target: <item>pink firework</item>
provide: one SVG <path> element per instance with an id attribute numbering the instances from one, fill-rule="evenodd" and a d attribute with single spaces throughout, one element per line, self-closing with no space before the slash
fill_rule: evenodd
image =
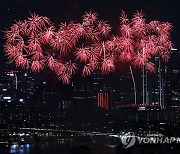
<path id="1" fill-rule="evenodd" d="M 103 60 L 101 68 L 103 74 L 104 73 L 105 74 L 110 73 L 110 72 L 115 70 L 114 62 L 113 58 L 107 58 Z"/>
<path id="2" fill-rule="evenodd" d="M 86 62 L 87 61 L 90 54 L 90 49 L 87 47 L 83 48 L 78 48 L 76 54 L 77 60 L 78 58 L 81 62 L 82 61 Z"/>
<path id="3" fill-rule="evenodd" d="M 50 26 L 45 32 L 43 32 L 41 36 L 42 42 L 46 44 L 47 42 L 47 44 L 51 42 L 52 41 L 54 36 L 55 36 L 54 31 L 55 30 L 54 26 Z"/>
<path id="4" fill-rule="evenodd" d="M 97 21 L 97 18 L 98 14 L 97 13 L 93 13 L 92 11 L 88 12 L 84 12 L 86 13 L 83 15 L 83 23 L 84 21 L 85 25 L 89 25 L 92 24 Z"/>
<path id="5" fill-rule="evenodd" d="M 72 77 L 68 74 L 64 73 L 65 74 L 61 74 L 58 78 L 63 81 L 64 84 L 69 84 L 70 82 L 70 78 Z"/>
<path id="6" fill-rule="evenodd" d="M 9 60 L 13 60 L 17 66 L 21 67 L 24 69 L 29 69 L 34 72 L 38 72 L 46 68 L 48 68 L 53 71 L 64 84 L 68 84 L 72 76 L 78 69 L 78 60 L 82 64 L 84 64 L 82 72 L 82 76 L 90 75 L 99 68 L 104 75 L 113 71 L 118 67 L 115 65 L 117 61 L 126 61 L 136 67 L 142 68 L 142 67 L 151 72 L 155 72 L 155 66 L 152 61 L 153 57 L 160 57 L 167 62 L 170 56 L 170 51 L 172 47 L 172 43 L 170 39 L 170 34 L 173 26 L 167 22 L 161 22 L 156 20 L 147 22 L 142 12 L 137 12 L 133 15 L 132 19 L 128 19 L 128 17 L 123 10 L 120 18 L 119 33 L 115 36 L 111 34 L 111 26 L 107 21 L 99 20 L 97 13 L 87 12 L 82 16 L 82 23 L 76 23 L 72 21 L 68 23 L 61 23 L 57 30 L 49 18 L 31 13 L 30 17 L 23 21 L 19 21 L 12 25 L 9 30 L 5 30 L 5 37 L 6 41 L 4 48 L 6 54 Z M 75 59 L 76 63 L 72 61 Z"/>
<path id="7" fill-rule="evenodd" d="M 19 66 L 21 66 L 23 69 L 29 67 L 29 64 L 27 58 L 24 58 L 22 55 L 18 55 L 14 60 L 16 65 Z"/>
<path id="8" fill-rule="evenodd" d="M 163 60 L 167 61 L 169 57 L 170 51 L 172 47 L 172 44 L 170 40 L 170 32 L 172 28 L 172 26 L 170 23 L 166 23 L 158 21 L 151 21 L 147 23 L 143 13 L 142 12 L 138 12 L 134 14 L 133 18 L 131 20 L 127 18 L 127 16 L 123 11 L 120 18 L 121 22 L 120 27 L 120 36 L 116 37 L 117 45 L 119 46 L 120 54 L 120 59 L 122 60 L 131 61 L 134 66 L 137 67 L 145 67 L 148 71 L 153 72 L 155 71 L 155 65 L 151 62 L 149 62 L 153 59 L 151 58 L 157 56 L 161 56 Z"/>
<path id="9" fill-rule="evenodd" d="M 92 71 L 93 73 L 93 67 L 92 69 L 91 65 L 88 64 L 84 66 L 82 76 L 85 76 L 83 77 L 91 75 Z"/>
<path id="10" fill-rule="evenodd" d="M 40 72 L 43 68 L 44 70 L 44 62 L 42 61 L 33 61 L 31 66 L 31 70 L 34 72 Z"/>
<path id="11" fill-rule="evenodd" d="M 100 33 L 101 34 L 106 37 L 107 36 L 108 36 L 111 30 L 111 26 L 108 24 L 106 23 L 108 22 L 103 21 L 99 21 L 98 25 L 97 26 L 98 29 Z"/>
<path id="12" fill-rule="evenodd" d="M 21 67 L 24 69 L 29 69 L 33 72 L 38 72 L 47 67 L 54 71 L 63 82 L 64 83 L 69 83 L 69 80 L 76 69 L 76 63 L 66 62 L 63 59 L 59 60 L 58 55 L 65 55 L 73 48 L 80 37 L 84 35 L 84 30 L 82 24 L 76 24 L 72 22 L 68 24 L 61 24 L 59 28 L 56 33 L 55 28 L 49 18 L 37 15 L 32 12 L 30 17 L 23 21 L 19 21 L 12 25 L 9 30 L 5 31 L 6 44 L 4 45 L 4 49 L 8 59 L 13 60 L 17 66 Z M 59 51 L 59 53 L 57 56 L 54 52 Z"/>
<path id="13" fill-rule="evenodd" d="M 148 64 L 147 62 L 145 66 L 146 70 L 148 70 L 150 72 L 155 72 L 155 64 L 151 63 L 153 62 L 148 62 Z"/>

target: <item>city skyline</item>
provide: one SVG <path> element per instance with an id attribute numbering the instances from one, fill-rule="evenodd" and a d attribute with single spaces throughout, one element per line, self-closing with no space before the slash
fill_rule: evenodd
<path id="1" fill-rule="evenodd" d="M 9 90 L 14 92 L 12 93 L 17 93 L 14 97 L 19 95 L 17 100 L 12 99 L 13 102 L 18 101 L 26 102 L 30 102 L 37 101 L 34 97 L 31 98 L 29 97 L 35 95 L 35 92 L 39 92 L 43 94 L 38 96 L 40 101 L 44 101 L 45 95 L 52 92 L 57 93 L 58 98 L 62 97 L 68 100 L 61 100 L 66 101 L 75 102 L 81 104 L 89 104 L 83 102 L 89 102 L 93 106 L 97 106 L 101 107 L 105 106 L 101 103 L 102 99 L 108 103 L 105 108 L 113 107 L 124 104 L 134 104 L 133 83 L 132 78 L 127 66 L 123 66 L 123 69 L 117 72 L 107 75 L 102 75 L 99 71 L 88 77 L 82 79 L 80 75 L 75 76 L 69 85 L 64 85 L 57 80 L 53 82 L 51 81 L 51 77 L 42 79 L 38 81 L 35 80 L 44 74 L 42 73 L 37 76 L 37 75 L 14 67 L 13 64 L 7 63 L 4 72 L 1 76 L 1 86 L 2 88 L 1 101 L 3 101 L 3 93 L 7 93 Z M 179 75 L 178 60 L 179 54 L 178 50 L 174 50 L 176 52 L 172 51 L 172 58 L 168 63 L 162 64 L 162 66 L 157 69 L 156 73 L 146 73 L 145 80 L 145 91 L 144 89 L 145 95 L 145 105 L 160 105 L 162 109 L 172 105 L 179 106 L 178 102 L 180 97 L 178 96 L 179 90 Z M 133 70 L 134 72 L 137 89 L 137 104 L 143 104 L 143 74 L 142 70 L 136 69 L 138 70 Z M 7 84 L 7 87 L 3 88 L 3 84 Z M 6 101 L 10 94 L 8 96 L 4 95 Z M 13 89 L 12 90 L 8 89 L 8 86 Z M 81 78 L 81 81 L 77 80 Z M 61 95 L 63 96 L 58 96 L 58 94 Z M 105 100 L 102 98 L 106 97 Z M 159 75 L 161 72 L 161 76 Z M 171 89 L 168 88 L 171 87 Z"/>
<path id="2" fill-rule="evenodd" d="M 54 75 L 49 72 L 45 69 L 44 71 L 39 74 L 31 73 L 31 71 L 27 72 L 20 68 L 16 68 L 11 60 L 9 64 L 7 60 L 3 68 L 7 70 L 4 77 L 5 79 L 7 76 L 7 71 L 13 72 L 8 75 L 12 78 L 14 77 L 13 82 L 11 86 L 16 89 L 14 91 L 11 89 L 13 97 L 11 101 L 11 96 L 2 96 L 0 101 L 27 102 L 42 102 L 47 103 L 53 102 L 53 96 L 58 98 L 54 101 L 59 103 L 59 106 L 65 106 L 61 104 L 73 104 L 75 101 L 74 105 L 81 106 L 76 104 L 85 104 L 84 102 L 91 104 L 91 106 L 108 109 L 115 108 L 124 104 L 132 104 L 155 105 L 159 105 L 162 109 L 167 107 L 172 106 L 172 101 L 177 101 L 174 105 L 179 106 L 178 101 L 179 88 L 173 83 L 174 87 L 168 89 L 167 87 L 173 85 L 169 82 L 177 82 L 177 86 L 179 83 L 179 79 L 178 58 L 179 54 L 178 50 L 172 50 L 171 53 L 173 59 L 171 60 L 166 64 L 160 61 L 159 57 L 155 57 L 154 62 L 156 65 L 157 69 L 154 74 L 150 74 L 145 70 L 141 68 L 134 68 L 130 71 L 128 67 L 129 64 L 126 62 L 119 64 L 119 68 L 117 68 L 117 72 L 111 73 L 105 76 L 103 71 L 107 71 L 106 69 L 102 69 L 102 73 L 97 71 L 93 73 L 90 77 L 80 78 L 80 72 L 78 72 L 68 86 L 61 84 L 57 79 L 53 79 Z M 170 75 L 168 76 L 174 75 L 176 76 L 175 80 L 171 81 L 172 79 L 166 76 Z M 6 93 L 7 89 L 2 89 L 2 94 Z M 6 78 L 5 80 L 2 76 L 2 82 L 5 82 Z M 36 96 L 35 92 L 41 94 Z M 8 67 L 12 67 L 12 71 L 11 69 L 8 70 Z M 142 3 L 143 6 L 148 4 Z M 136 83 L 137 89 L 134 88 Z M 171 65 L 172 61 L 176 61 Z M 27 85 L 26 89 L 24 85 Z M 31 100 L 30 97 L 34 97 Z M 89 14 L 87 12 L 86 16 Z M 28 85 L 32 82 L 30 86 Z M 135 92 L 133 95 L 133 90 Z M 169 89 L 169 93 L 167 92 Z M 25 95 L 22 97 L 21 95 Z M 135 99 L 133 98 L 135 95 Z M 17 97 L 18 99 L 14 98 Z"/>
<path id="3" fill-rule="evenodd" d="M 129 153 L 144 154 L 179 153 L 180 125 L 180 32 L 180 20 L 178 20 L 179 8 L 179 1 L 159 0 L 106 0 L 102 1 L 92 0 L 88 1 L 80 0 L 25 0 L 1 0 L 0 5 L 0 102 L 0 153 L 6 154 L 10 153 L 47 154 L 51 153 L 74 154 L 110 154 Z M 159 143 L 159 139 L 170 139 L 170 142 Z M 147 138 L 149 142 L 143 144 Z"/>

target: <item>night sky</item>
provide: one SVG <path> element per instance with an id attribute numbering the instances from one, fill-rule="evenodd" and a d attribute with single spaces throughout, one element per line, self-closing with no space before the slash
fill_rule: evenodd
<path id="1" fill-rule="evenodd" d="M 83 13 L 91 10 L 100 14 L 99 19 L 106 20 L 115 28 L 119 25 L 119 16 L 122 10 L 129 14 L 129 18 L 137 10 L 142 10 L 146 16 L 147 20 L 153 20 L 157 19 L 157 20 L 170 22 L 173 24 L 172 41 L 175 48 L 179 48 L 180 24 L 179 18 L 178 14 L 180 14 L 179 8 L 179 4 L 178 0 L 118 0 L 60 0 L 1 0 L 0 5 L 0 51 L 1 49 L 0 56 L 0 69 L 2 73 L 2 71 L 5 59 L 4 58 L 3 44 L 4 42 L 3 32 L 2 31 L 9 27 L 13 24 L 15 20 L 23 20 L 30 16 L 29 12 L 34 12 L 40 15 L 49 17 L 57 26 L 61 22 L 75 20 L 81 21 Z"/>

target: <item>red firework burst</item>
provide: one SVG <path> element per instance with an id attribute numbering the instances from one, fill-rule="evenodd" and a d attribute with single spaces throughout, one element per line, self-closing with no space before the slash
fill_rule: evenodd
<path id="1" fill-rule="evenodd" d="M 172 28 L 171 24 L 167 22 L 153 21 L 147 22 L 142 12 L 137 12 L 134 14 L 132 19 L 128 19 L 128 16 L 123 12 L 121 13 L 119 30 L 119 34 L 116 36 L 111 35 L 111 26 L 106 21 L 98 20 L 98 13 L 86 12 L 82 18 L 82 23 L 77 23 L 73 22 L 60 24 L 57 30 L 49 18 L 37 15 L 32 12 L 30 17 L 23 21 L 19 21 L 12 25 L 9 30 L 5 31 L 6 42 L 4 46 L 5 53 L 9 59 L 14 61 L 16 65 L 25 69 L 29 69 L 34 72 L 38 72 L 47 67 L 56 73 L 59 79 L 63 81 L 63 83 L 68 84 L 72 76 L 78 68 L 76 63 L 69 59 L 73 55 L 77 61 L 79 61 L 84 64 L 82 72 L 82 76 L 86 76 L 92 74 L 93 71 L 100 69 L 105 74 L 115 71 L 116 66 L 115 65 L 116 61 L 127 61 L 136 67 L 145 68 L 151 72 L 155 72 L 155 66 L 152 62 L 152 57 L 159 56 L 166 62 L 170 56 L 170 50 L 172 47 L 172 43 L 170 40 L 170 33 Z M 82 47 L 78 48 L 80 43 L 83 43 Z M 81 37 L 81 40 L 77 46 L 77 42 Z"/>

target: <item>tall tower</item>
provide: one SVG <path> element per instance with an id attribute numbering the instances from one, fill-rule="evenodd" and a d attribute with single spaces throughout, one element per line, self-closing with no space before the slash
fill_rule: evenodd
<path id="1" fill-rule="evenodd" d="M 81 77 L 77 77 L 77 79 L 74 79 L 73 83 L 72 81 L 73 93 L 73 103 L 76 107 L 81 108 L 87 108 L 87 109 L 92 107 L 94 106 L 93 101 L 94 100 L 93 85 L 92 76 L 90 77 L 83 78 Z M 81 80 L 78 79 L 81 78 Z"/>
<path id="2" fill-rule="evenodd" d="M 104 75 L 97 71 L 93 73 L 93 94 L 94 102 L 95 106 L 100 108 L 107 109 L 107 110 L 111 108 L 112 106 L 112 98 L 111 100 L 112 94 L 112 86 L 107 75 Z"/>
<path id="3" fill-rule="evenodd" d="M 10 61 L 5 61 L 4 70 L 0 80 L 0 91 L 2 91 L 1 101 L 13 102 L 22 104 L 23 103 L 29 103 L 33 102 L 33 98 L 35 87 L 34 83 L 34 79 L 31 73 L 27 73 L 26 71 L 16 68 L 15 68 L 14 64 Z"/>
<path id="4" fill-rule="evenodd" d="M 156 66 L 156 72 L 152 73 L 148 73 L 148 77 L 146 77 L 147 81 L 146 79 L 146 83 L 148 86 L 146 87 L 148 87 L 146 91 L 148 91 L 149 95 L 148 94 L 149 98 L 149 100 L 148 98 L 150 104 L 154 105 L 158 105 L 162 108 L 166 107 L 164 105 L 164 75 L 165 67 L 164 62 L 159 58 L 161 57 L 155 57 L 154 62 Z"/>
<path id="5" fill-rule="evenodd" d="M 161 57 L 155 57 L 154 62 L 157 68 L 156 72 L 154 73 L 147 73 L 144 69 L 143 78 L 143 88 L 142 92 L 143 96 L 143 104 L 145 105 L 150 104 L 155 105 L 159 105 L 162 109 L 168 107 L 166 106 L 171 106 L 176 104 L 176 106 L 180 104 L 180 100 L 179 96 L 180 90 L 180 74 L 179 65 L 180 67 L 179 58 L 180 58 L 179 53 L 176 49 L 172 49 L 171 53 L 171 57 L 169 61 L 170 62 L 165 63 L 159 58 Z"/>
<path id="6" fill-rule="evenodd" d="M 15 75 L 13 71 L 4 71 L 3 75 L 1 75 L 0 84 L 0 100 L 1 102 L 5 102 L 9 103 L 17 101 L 16 100 L 16 91 L 15 87 L 16 89 L 15 82 Z"/>
<path id="7" fill-rule="evenodd" d="M 165 66 L 165 91 L 164 89 L 165 97 L 165 103 L 166 107 L 175 107 L 179 108 L 180 104 L 180 51 L 179 53 L 178 49 L 172 49 L 171 53 L 171 57 L 169 61 Z"/>

